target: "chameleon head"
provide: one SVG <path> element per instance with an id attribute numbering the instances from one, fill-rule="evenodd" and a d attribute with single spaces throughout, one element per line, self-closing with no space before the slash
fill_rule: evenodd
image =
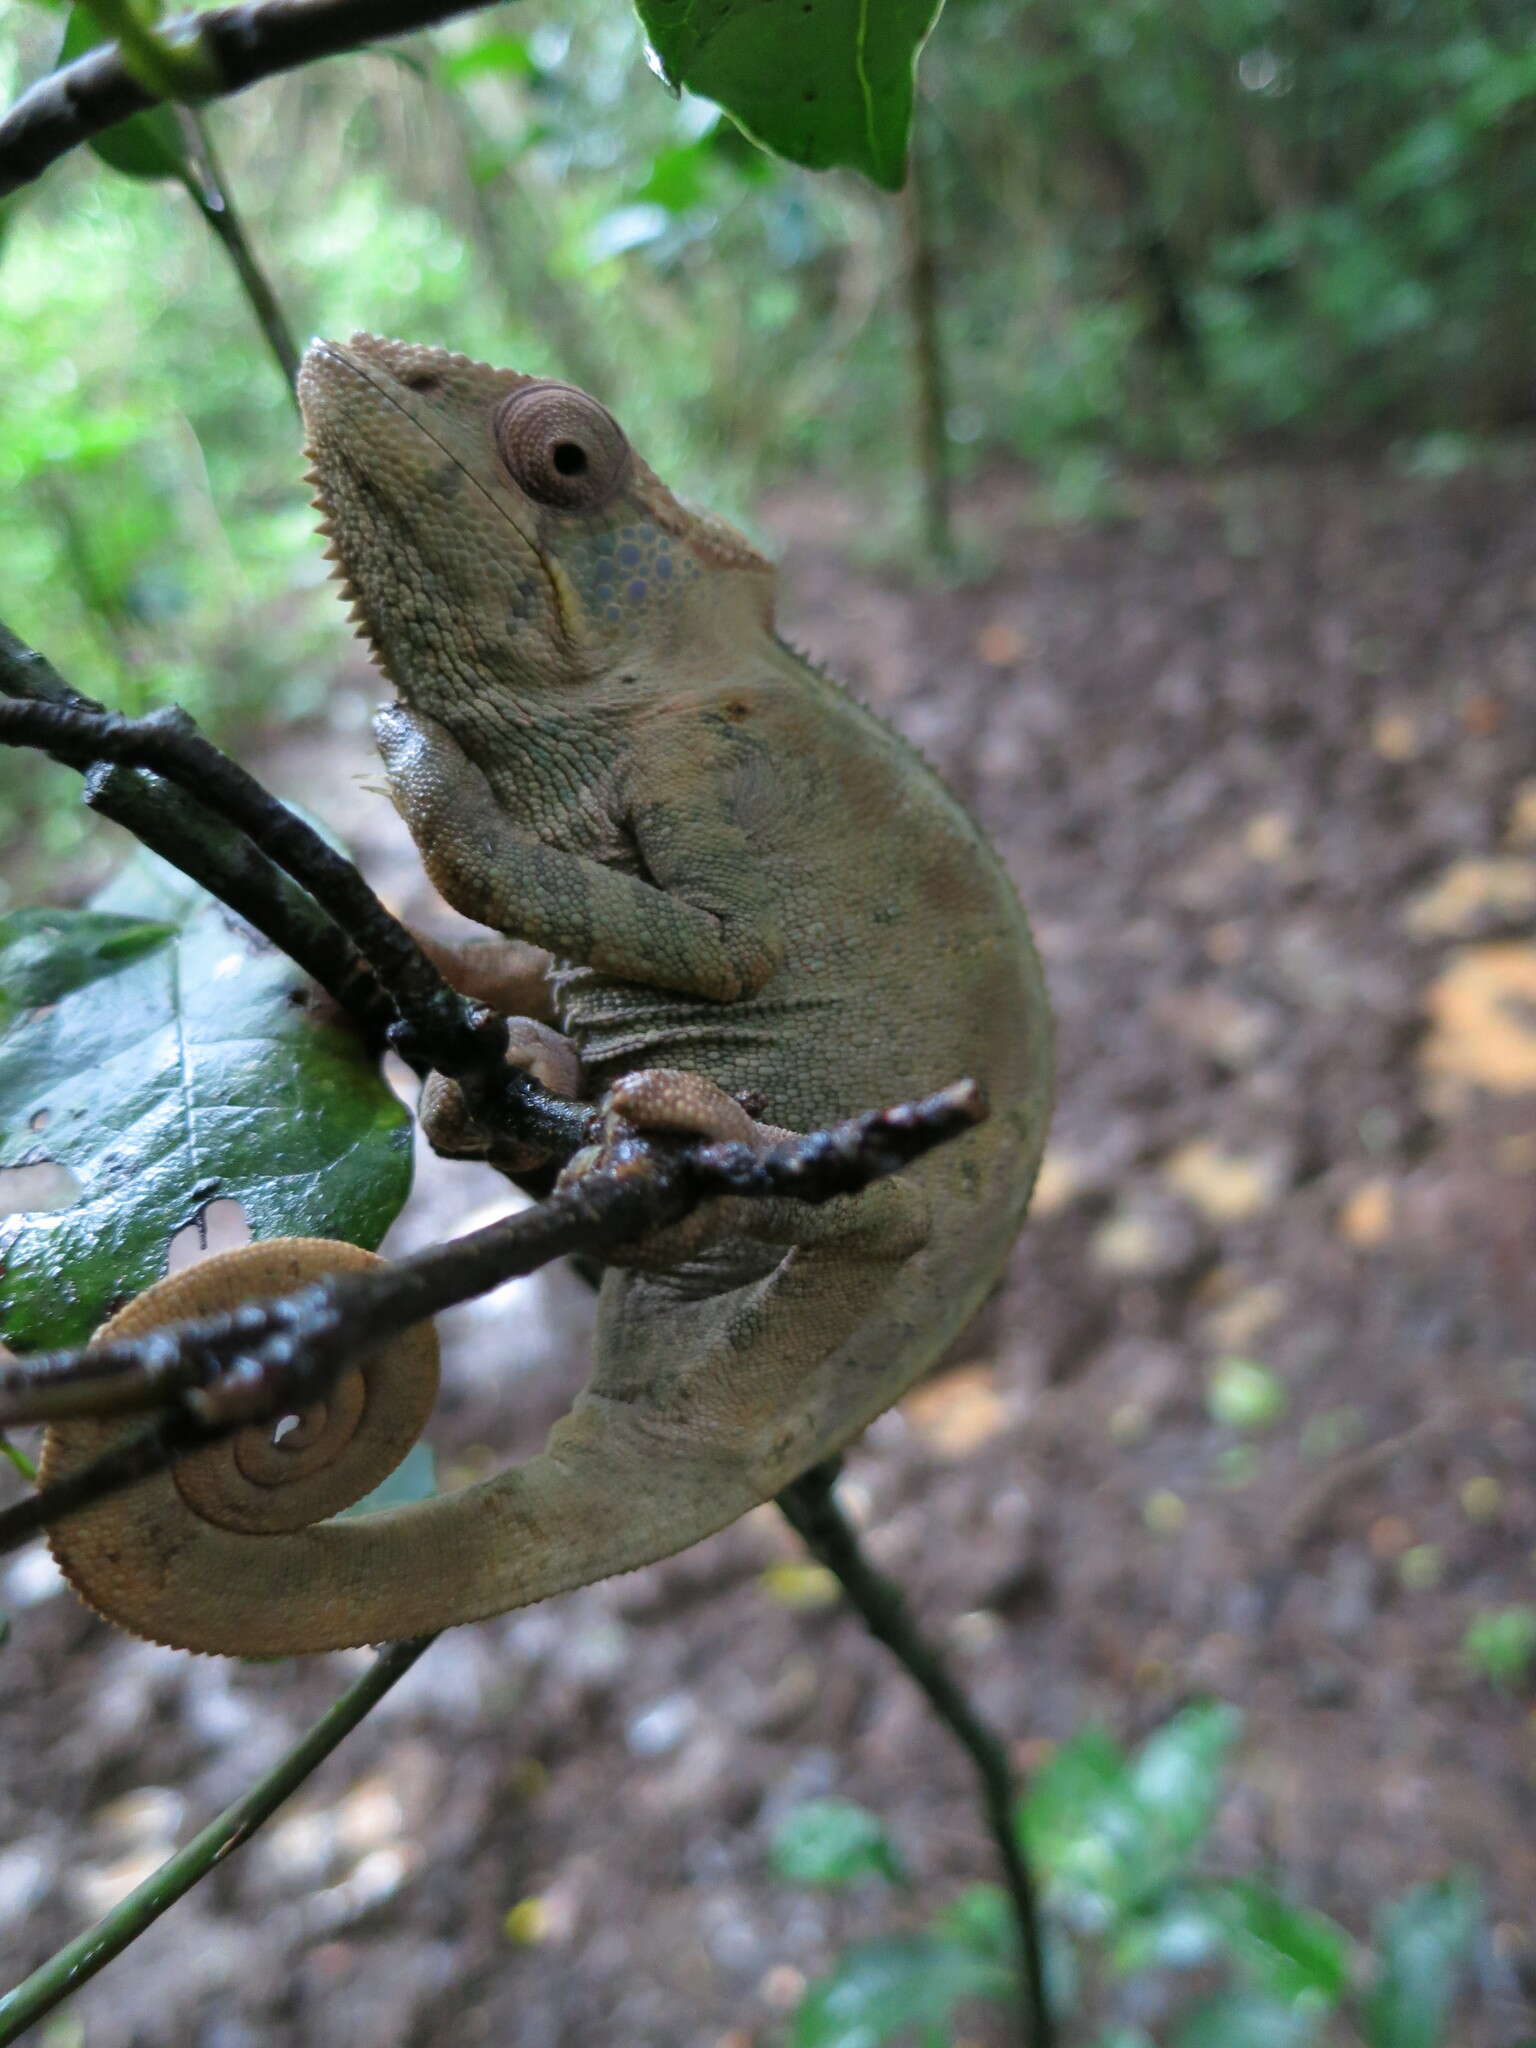
<path id="1" fill-rule="evenodd" d="M 490 367 L 449 351 L 357 334 L 345 344 L 316 339 L 304 354 L 298 386 L 322 528 L 359 628 L 386 674 L 411 706 L 453 724 L 469 703 L 501 690 L 523 700 L 545 688 L 565 688 L 674 655 L 679 646 L 733 641 L 743 615 L 765 624 L 771 611 L 771 568 L 732 527 L 684 508 L 636 455 L 615 420 L 596 400 L 572 386 Z"/>

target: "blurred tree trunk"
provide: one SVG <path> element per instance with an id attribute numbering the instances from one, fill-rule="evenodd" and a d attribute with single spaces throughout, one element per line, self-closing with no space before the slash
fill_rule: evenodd
<path id="1" fill-rule="evenodd" d="M 1198 330 L 1191 308 L 1191 288 L 1181 258 L 1157 216 L 1152 199 L 1153 175 L 1126 134 L 1083 33 L 1081 18 L 1069 1 L 1056 13 L 1035 9 L 1031 21 L 1049 56 L 1057 60 L 1068 74 L 1059 96 L 1064 126 L 1074 128 L 1087 160 L 1123 228 L 1125 241 L 1151 310 L 1150 339 L 1196 380 L 1202 374 Z"/>

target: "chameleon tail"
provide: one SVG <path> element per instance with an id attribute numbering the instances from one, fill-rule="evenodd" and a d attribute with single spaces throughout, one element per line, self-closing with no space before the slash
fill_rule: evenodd
<path id="1" fill-rule="evenodd" d="M 378 1484 L 418 1435 L 437 1389 L 437 1346 L 430 1330 L 417 1328 L 383 1347 L 284 1434 L 257 1425 L 58 1525 L 48 1539 L 63 1572 L 90 1606 L 132 1632 L 170 1647 L 229 1655 L 267 1656 L 326 1651 L 416 1636 L 507 1611 L 677 1552 L 736 1518 L 764 1497 L 743 1460 L 679 1443 L 640 1408 L 588 1392 L 552 1432 L 546 1450 L 522 1466 L 451 1494 L 357 1518 L 328 1519 Z M 325 1272 L 364 1268 L 372 1255 L 331 1241 L 273 1240 L 208 1260 L 147 1290 L 103 1327 L 100 1337 L 120 1338 L 303 1284 Z M 121 1432 L 121 1422 L 90 1419 L 60 1424 L 48 1432 L 41 1476 L 50 1483 L 97 1455 Z"/>

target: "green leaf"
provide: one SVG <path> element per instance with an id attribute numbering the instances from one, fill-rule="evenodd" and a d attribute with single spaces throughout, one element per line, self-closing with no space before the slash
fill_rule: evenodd
<path id="1" fill-rule="evenodd" d="M 1188 2014 L 1170 2041 L 1170 2048 L 1302 2048 L 1316 2037 L 1321 2017 L 1298 2010 L 1290 2004 L 1257 1994 L 1238 1993 L 1214 1997 Z"/>
<path id="2" fill-rule="evenodd" d="M 974 1997 L 1001 1999 L 1011 1994 L 1011 1977 L 964 1950 L 927 1934 L 860 1944 L 845 1951 L 833 1973 L 812 1986 L 797 2011 L 791 2036 L 792 2048 L 881 2048 L 881 2044 L 913 2040 L 947 2042 L 950 2016 L 961 2000 Z"/>
<path id="3" fill-rule="evenodd" d="M 492 34 L 468 48 L 443 54 L 438 59 L 438 71 L 444 83 L 455 84 L 490 73 L 528 78 L 535 76 L 538 69 L 524 39 L 506 34 Z"/>
<path id="4" fill-rule="evenodd" d="M 878 1817 L 855 1803 L 832 1798 L 810 1800 L 790 1810 L 776 1829 L 769 1849 L 775 1874 L 786 1881 L 812 1885 L 842 1886 L 873 1876 L 900 1883 L 906 1877 L 896 1850 Z"/>
<path id="5" fill-rule="evenodd" d="M 14 1017 L 0 1036 L 0 1168 L 53 1165 L 68 1197 L 70 1177 L 78 1191 L 68 1205 L 0 1215 L 0 1338 L 19 1350 L 84 1341 L 108 1311 L 163 1273 L 168 1242 L 218 1197 L 239 1202 L 254 1236 L 314 1235 L 374 1246 L 404 1201 L 411 1172 L 409 1121 L 352 1030 L 309 1002 L 313 992 L 300 970 L 204 893 L 147 858 L 90 910 L 22 920 L 0 947 L 0 986 L 10 987 L 13 956 L 20 955 L 33 988 L 53 971 L 38 945 L 49 930 L 59 950 L 57 1000 Z"/>
<path id="6" fill-rule="evenodd" d="M 995 1967 L 1002 1977 L 1013 1978 L 1019 1949 L 1017 1924 L 1008 1894 L 996 1883 L 982 1882 L 970 1886 L 929 1922 L 929 1933 L 945 1944 L 965 1949 L 980 1961 Z M 1060 2017 L 1075 2009 L 1079 1989 L 1079 1973 L 1076 1953 L 1066 1933 L 1046 1917 L 1041 1927 L 1047 1990 L 1053 2011 Z"/>
<path id="7" fill-rule="evenodd" d="M 1325 1916 L 1292 1905 L 1271 1889 L 1253 1881 L 1235 1880 L 1204 1888 L 1202 1897 L 1223 1929 L 1234 1957 L 1257 1991 L 1295 2005 L 1299 2000 L 1319 2012 L 1337 2005 L 1349 1981 L 1350 1939 L 1344 1930 Z"/>
<path id="8" fill-rule="evenodd" d="M 1130 1769 L 1130 1786 L 1135 1797 L 1161 1831 L 1170 1852 L 1185 1858 L 1201 1844 L 1214 1816 L 1222 1768 L 1241 1727 L 1241 1716 L 1235 1709 L 1221 1702 L 1201 1702 L 1185 1708 L 1144 1742 Z"/>
<path id="9" fill-rule="evenodd" d="M 851 166 L 889 190 L 903 182 L 916 61 L 943 0 L 636 0 L 641 21 L 668 83 L 716 101 L 761 145 L 810 169 Z"/>
<path id="10" fill-rule="evenodd" d="M 89 146 L 100 159 L 124 175 L 142 179 L 183 178 L 187 168 L 186 151 L 179 122 L 172 108 L 159 106 L 134 115 L 88 140 Z M 82 4 L 71 9 L 56 65 L 62 67 L 107 38 L 89 7 Z"/>
<path id="11" fill-rule="evenodd" d="M 1247 1432 L 1267 1430 L 1285 1414 L 1288 1397 L 1284 1382 L 1269 1368 L 1257 1362 L 1239 1357 L 1220 1358 L 1210 1369 L 1207 1379 L 1207 1408 L 1214 1421 L 1236 1430 Z"/>
<path id="12" fill-rule="evenodd" d="M 1482 1921 L 1479 1886 L 1467 1873 L 1457 1873 L 1438 1883 L 1422 1885 L 1386 1907 L 1378 1917 L 1376 1943 L 1380 1959 L 1376 1977 L 1361 2006 L 1361 2029 L 1371 2048 L 1437 2048 L 1460 1987 L 1464 1966 Z"/>
<path id="13" fill-rule="evenodd" d="M 638 202 L 662 207 L 668 214 L 683 214 L 702 203 L 708 194 L 711 153 L 706 139 L 664 149 L 653 156 L 649 174 L 633 195 Z"/>
<path id="14" fill-rule="evenodd" d="M 1164 1887 L 1179 1874 L 1204 1837 L 1214 1813 L 1223 1761 L 1241 1723 L 1235 1710 L 1216 1702 L 1189 1706 L 1149 1738 L 1132 1760 L 1102 1728 L 1084 1729 L 1062 1746 L 1037 1774 L 1018 1813 L 1023 1840 L 1070 1922 L 1080 1930 L 1100 1932 L 1150 1907 Z"/>
<path id="15" fill-rule="evenodd" d="M 1461 1658 L 1468 1667 L 1494 1684 L 1512 1690 L 1520 1687 L 1536 1667 L 1536 1606 L 1517 1605 L 1478 1613 L 1467 1626 L 1461 1645 Z"/>
<path id="16" fill-rule="evenodd" d="M 1186 1969 L 1205 1965 L 1225 1948 L 1228 1928 L 1200 1892 L 1176 1889 L 1153 1905 L 1151 1909 L 1127 1920 L 1115 1936 L 1110 1959 L 1116 1974 L 1127 1977 L 1150 1969 Z"/>
<path id="17" fill-rule="evenodd" d="M 1134 1793 L 1128 1757 L 1106 1731 L 1089 1726 L 1063 1744 L 1037 1773 L 1020 1808 L 1019 1822 L 1025 1847 L 1076 1925 L 1098 1930 L 1112 1923 L 1155 1878 L 1155 1857 L 1149 1816 Z"/>
<path id="18" fill-rule="evenodd" d="M 8 1025 L 20 1010 L 51 1004 L 78 986 L 117 972 L 173 935 L 174 927 L 167 923 L 92 911 L 62 911 L 40 906 L 0 916 L 0 955 L 5 975 L 0 987 L 0 1026 Z"/>

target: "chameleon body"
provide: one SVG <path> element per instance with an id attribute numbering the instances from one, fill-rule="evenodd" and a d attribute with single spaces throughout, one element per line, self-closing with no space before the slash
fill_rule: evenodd
<path id="1" fill-rule="evenodd" d="M 552 955 L 548 1005 L 560 1030 L 513 1032 L 522 1063 L 566 1059 L 566 1079 L 633 1125 L 764 1140 L 973 1077 L 988 1091 L 990 1119 L 897 1177 L 826 1205 L 722 1203 L 606 1270 L 591 1379 L 538 1458 L 476 1486 L 401 1510 L 217 1541 L 200 1560 L 200 1525 L 165 1480 L 158 1522 L 132 1547 L 133 1601 L 92 1582 L 87 1597 L 142 1632 L 191 1647 L 251 1653 L 323 1649 L 406 1636 L 497 1613 L 678 1551 L 723 1526 L 844 1445 L 935 1362 L 996 1281 L 1022 1220 L 1049 1116 L 1051 1030 L 1039 968 L 1016 892 L 980 829 L 911 746 L 775 636 L 771 568 L 734 529 L 684 508 L 635 454 L 611 416 L 586 394 L 431 348 L 357 336 L 308 349 L 299 386 L 323 524 L 361 630 L 400 698 L 376 724 L 395 799 L 439 891 L 464 915 Z M 454 1089 L 440 1087 L 427 1120 L 440 1150 L 476 1151 Z M 144 1520 L 146 1487 L 98 1512 Z"/>

